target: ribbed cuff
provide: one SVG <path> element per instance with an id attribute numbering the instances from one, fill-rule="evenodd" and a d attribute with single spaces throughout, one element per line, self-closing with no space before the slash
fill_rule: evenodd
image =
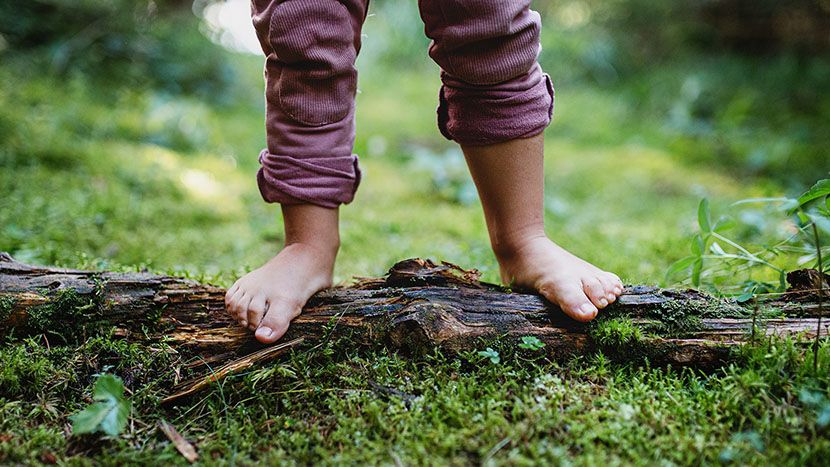
<path id="1" fill-rule="evenodd" d="M 549 76 L 543 72 L 537 63 L 528 73 L 515 79 L 493 85 L 477 86 L 465 83 L 443 73 L 437 113 L 439 131 L 448 139 L 456 141 L 461 144 L 474 146 L 494 144 L 518 138 L 525 138 L 541 133 L 549 124 L 552 118 L 554 106 L 554 90 Z"/>
<path id="2" fill-rule="evenodd" d="M 285 204 L 313 204 L 328 208 L 333 208 L 352 201 L 361 180 L 361 174 L 356 153 L 345 157 L 321 157 L 300 159 L 271 153 L 264 149 L 258 158 L 262 166 L 257 173 L 257 180 L 261 195 L 266 202 Z"/>

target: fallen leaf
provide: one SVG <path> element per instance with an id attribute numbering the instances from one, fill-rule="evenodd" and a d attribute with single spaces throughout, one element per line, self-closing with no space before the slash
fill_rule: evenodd
<path id="1" fill-rule="evenodd" d="M 173 442 L 178 451 L 191 463 L 194 463 L 199 457 L 193 445 L 181 436 L 172 425 L 165 421 L 159 421 L 159 427 L 171 442 Z"/>

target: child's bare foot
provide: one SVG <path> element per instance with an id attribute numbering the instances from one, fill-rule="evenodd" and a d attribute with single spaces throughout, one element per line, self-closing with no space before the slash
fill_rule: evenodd
<path id="1" fill-rule="evenodd" d="M 558 305 L 569 316 L 579 321 L 589 321 L 596 317 L 598 310 L 614 302 L 623 291 L 623 284 L 615 274 L 603 271 L 563 249 L 544 236 L 536 236 L 525 241 L 519 246 L 513 249 L 504 249 L 497 254 L 502 281 L 507 284 L 536 290 L 552 302 Z"/>
<path id="2" fill-rule="evenodd" d="M 299 315 L 307 300 L 315 293 L 331 285 L 334 265 L 339 243 L 337 210 L 308 205 L 283 206 L 286 235 L 286 247 L 264 265 L 240 278 L 226 293 L 225 304 L 229 314 L 243 326 L 255 331 L 256 338 L 262 343 L 272 343 L 284 335 L 292 319 Z"/>
<path id="3" fill-rule="evenodd" d="M 622 293 L 623 285 L 616 275 L 601 270 L 569 253 L 548 239 L 544 231 L 544 181 L 543 160 L 544 140 L 541 134 L 486 146 L 461 146 L 480 196 L 493 249 L 500 266 L 502 280 L 506 283 L 534 289 L 558 305 L 571 317 L 580 321 L 588 321 L 594 318 L 598 311 L 614 301 Z"/>

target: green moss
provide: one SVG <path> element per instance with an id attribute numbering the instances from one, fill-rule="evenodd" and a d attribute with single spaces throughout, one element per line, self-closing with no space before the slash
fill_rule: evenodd
<path id="1" fill-rule="evenodd" d="M 674 302 L 667 302 L 660 307 L 656 312 L 649 314 L 648 318 L 652 318 L 655 320 L 647 326 L 647 330 L 658 334 L 664 337 L 678 338 L 687 336 L 701 329 L 701 320 L 704 315 L 704 310 L 699 306 L 697 302 L 688 302 L 684 303 Z"/>
<path id="2" fill-rule="evenodd" d="M 688 300 L 686 301 L 667 301 L 655 309 L 646 313 L 645 317 L 653 321 L 644 326 L 645 331 L 656 334 L 662 337 L 677 338 L 687 337 L 701 330 L 701 320 L 705 318 L 740 318 L 748 316 L 747 312 L 741 308 L 734 306 L 728 306 L 718 302 Z"/>
<path id="3" fill-rule="evenodd" d="M 5 321 L 11 314 L 13 310 L 14 305 L 16 301 L 14 297 L 10 296 L 0 296 L 0 322 Z"/>
<path id="4" fill-rule="evenodd" d="M 590 329 L 589 334 L 595 344 L 601 347 L 621 347 L 638 345 L 643 341 L 644 337 L 642 330 L 627 317 L 619 317 L 610 319 L 598 320 L 595 325 Z"/>
<path id="5" fill-rule="evenodd" d="M 31 397 L 42 393 L 56 385 L 63 385 L 73 377 L 66 369 L 66 353 L 59 350 L 51 351 L 40 345 L 30 340 L 26 345 L 16 345 L 0 348 L 0 392 L 0 397 L 10 398 Z"/>
<path id="6" fill-rule="evenodd" d="M 66 342 L 73 342 L 78 340 L 74 338 L 82 323 L 86 322 L 85 317 L 98 309 L 95 297 L 82 296 L 72 289 L 66 289 L 58 291 L 50 301 L 41 305 L 28 309 L 28 326 L 42 332 L 59 336 Z"/>
<path id="7" fill-rule="evenodd" d="M 674 350 L 675 346 L 673 343 L 653 341 L 650 340 L 648 331 L 655 326 L 663 326 L 663 323 L 635 322 L 627 317 L 610 317 L 605 319 L 601 318 L 591 323 L 588 334 L 597 349 L 611 360 L 616 362 L 628 364 L 639 364 L 645 362 L 658 362 L 665 361 L 666 354 Z M 667 337 L 665 332 L 660 335 L 661 339 Z"/>

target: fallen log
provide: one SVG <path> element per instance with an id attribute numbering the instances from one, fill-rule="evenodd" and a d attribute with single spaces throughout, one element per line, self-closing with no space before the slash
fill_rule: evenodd
<path id="1" fill-rule="evenodd" d="M 622 296 L 591 323 L 578 323 L 565 316 L 559 308 L 539 296 L 479 281 L 477 271 L 420 259 L 408 259 L 395 264 L 384 278 L 359 279 L 354 285 L 324 290 L 313 296 L 280 343 L 303 337 L 306 343 L 347 336 L 355 345 L 386 345 L 416 352 L 438 348 L 455 352 L 484 348 L 489 341 L 500 340 L 503 345 L 517 345 L 523 337 L 534 336 L 544 344 L 541 354 L 560 359 L 601 350 L 608 356 L 621 360 L 648 358 L 651 363 L 713 368 L 730 357 L 730 349 L 760 335 L 799 335 L 808 338 L 827 335 L 827 327 L 817 330 L 819 308 L 808 291 L 792 295 L 798 300 L 789 301 L 786 295 L 761 300 L 756 309 L 743 307 L 729 300 L 715 298 L 695 290 L 672 290 L 640 285 L 627 286 Z M 87 271 L 33 266 L 18 262 L 6 253 L 0 253 L 0 334 L 17 338 L 42 333 L 77 342 L 78 336 L 108 329 L 127 340 L 151 342 L 163 339 L 175 349 L 220 364 L 235 359 L 237 367 L 247 367 L 245 356 L 264 348 L 224 312 L 224 289 L 187 279 L 140 272 L 120 273 Z"/>

